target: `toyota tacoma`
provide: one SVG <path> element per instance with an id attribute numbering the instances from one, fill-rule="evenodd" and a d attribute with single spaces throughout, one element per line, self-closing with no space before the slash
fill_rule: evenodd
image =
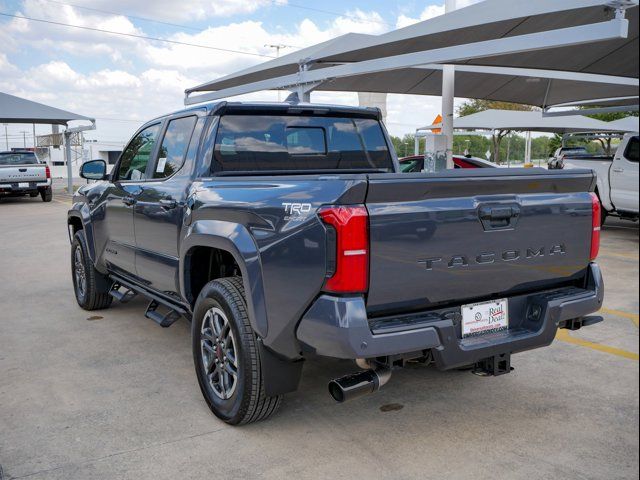
<path id="1" fill-rule="evenodd" d="M 431 173 L 402 173 L 378 110 L 309 104 L 218 103 L 185 110 L 153 120 L 139 128 L 109 175 L 101 159 L 83 164 L 80 175 L 94 181 L 80 188 L 68 213 L 73 284 L 78 305 L 87 310 L 107 308 L 114 299 L 125 303 L 138 294 L 148 300 L 146 316 L 166 328 L 183 316 L 191 321 L 193 358 L 200 389 L 213 414 L 233 425 L 265 419 L 277 409 L 284 394 L 297 390 L 304 361 L 314 355 L 355 361 L 353 374 L 330 381 L 329 392 L 339 402 L 375 391 L 388 381 L 394 368 L 419 361 L 442 370 L 465 368 L 485 377 L 510 373 L 512 354 L 551 344 L 559 328 L 574 330 L 603 320 L 596 313 L 603 301 L 603 282 L 598 264 L 600 205 L 593 192 L 597 180 L 591 170 L 463 169 Z"/>

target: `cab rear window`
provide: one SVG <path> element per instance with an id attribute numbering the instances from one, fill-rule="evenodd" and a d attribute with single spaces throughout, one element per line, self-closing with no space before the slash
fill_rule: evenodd
<path id="1" fill-rule="evenodd" d="M 37 164 L 39 163 L 34 153 L 30 152 L 0 152 L 0 165 L 24 165 Z"/>
<path id="2" fill-rule="evenodd" d="M 377 120 L 363 118 L 321 117 L 282 115 L 226 115 L 221 118 L 216 138 L 213 167 L 214 172 L 225 171 L 238 171 L 247 172 L 254 171 L 329 170 L 369 170 L 392 171 L 393 167 L 391 156 L 380 124 Z"/>

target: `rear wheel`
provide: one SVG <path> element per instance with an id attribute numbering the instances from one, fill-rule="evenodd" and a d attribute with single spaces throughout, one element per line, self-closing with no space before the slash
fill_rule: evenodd
<path id="1" fill-rule="evenodd" d="M 209 282 L 202 290 L 196 302 L 192 324 L 192 347 L 196 373 L 201 390 L 209 407 L 216 416 L 228 423 L 234 425 L 245 424 L 265 419 L 274 413 L 280 405 L 282 396 L 269 397 L 265 395 L 264 384 L 258 350 L 257 339 L 249 322 L 241 277 L 228 277 Z"/>
<path id="2" fill-rule="evenodd" d="M 53 196 L 51 187 L 46 188 L 40 192 L 41 197 L 44 202 L 51 202 Z"/>
<path id="3" fill-rule="evenodd" d="M 605 209 L 602 203 L 601 198 L 597 189 L 595 191 L 596 196 L 597 196 L 600 203 L 600 226 L 603 226 L 608 216 L 608 212 Z"/>
<path id="4" fill-rule="evenodd" d="M 98 277 L 102 275 L 94 267 L 87 253 L 86 239 L 83 230 L 79 230 L 74 236 L 71 251 L 71 265 L 74 290 L 77 302 L 84 310 L 94 310 L 103 309 L 109 307 L 112 301 L 112 298 L 107 291 L 101 291 L 98 287 Z"/>

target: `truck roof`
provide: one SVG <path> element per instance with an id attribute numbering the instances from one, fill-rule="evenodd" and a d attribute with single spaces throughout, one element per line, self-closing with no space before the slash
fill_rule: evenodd
<path id="1" fill-rule="evenodd" d="M 374 118 L 378 120 L 382 118 L 381 112 L 379 108 L 309 103 L 269 102 L 233 102 L 221 101 L 219 102 L 211 102 L 175 111 L 169 114 L 158 117 L 155 120 L 187 112 L 206 111 L 208 115 L 237 114 L 242 114 L 253 113 L 266 115 L 267 114 L 272 114 L 333 115 L 367 118 Z"/>

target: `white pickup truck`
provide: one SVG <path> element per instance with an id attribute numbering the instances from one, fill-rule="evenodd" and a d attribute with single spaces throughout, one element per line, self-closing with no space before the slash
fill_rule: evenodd
<path id="1" fill-rule="evenodd" d="M 44 202 L 48 202 L 52 200 L 52 187 L 51 174 L 48 165 L 39 162 L 37 158 L 33 152 L 25 150 L 26 151 L 18 151 L 0 152 L 0 199 L 5 196 L 22 196 L 29 195 L 33 197 L 40 195 Z"/>
<path id="2" fill-rule="evenodd" d="M 631 133 L 625 135 L 613 157 L 576 155 L 566 154 L 563 158 L 563 168 L 589 168 L 595 171 L 597 178 L 596 192 L 600 199 L 602 206 L 602 223 L 610 215 L 616 215 L 622 218 L 637 221 L 639 214 L 639 148 L 640 142 L 638 133 Z"/>

